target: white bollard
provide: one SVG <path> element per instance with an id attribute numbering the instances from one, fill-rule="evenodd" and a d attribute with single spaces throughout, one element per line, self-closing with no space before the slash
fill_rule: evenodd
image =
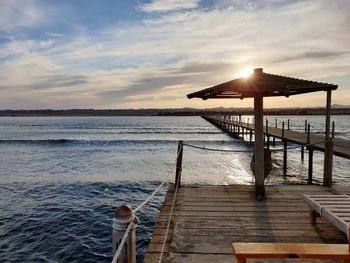
<path id="1" fill-rule="evenodd" d="M 120 263 L 136 263 L 136 227 L 139 222 L 138 218 L 134 216 L 133 211 L 131 207 L 127 205 L 122 205 L 117 208 L 115 212 L 115 216 L 113 219 L 113 258 L 116 253 L 118 249 L 119 245 L 123 238 L 127 228 L 130 222 L 133 222 L 133 224 L 130 231 L 117 262 Z"/>

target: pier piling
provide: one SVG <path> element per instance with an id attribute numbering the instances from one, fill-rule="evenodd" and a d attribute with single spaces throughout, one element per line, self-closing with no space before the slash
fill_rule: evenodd
<path id="1" fill-rule="evenodd" d="M 283 174 L 285 178 L 287 175 L 287 142 L 285 139 L 283 142 L 283 147 L 284 145 L 283 150 Z"/>
<path id="2" fill-rule="evenodd" d="M 139 222 L 137 218 L 133 215 L 133 211 L 131 207 L 127 205 L 122 205 L 117 208 L 115 212 L 115 216 L 113 220 L 113 257 L 116 254 L 120 244 L 128 227 L 131 222 L 133 224 L 125 242 L 122 249 L 119 257 L 117 260 L 118 263 L 136 263 L 136 227 Z"/>
<path id="3" fill-rule="evenodd" d="M 313 148 L 311 147 L 308 148 L 309 153 L 308 164 L 308 183 L 310 186 L 313 182 L 312 183 L 313 171 Z"/>
<path id="4" fill-rule="evenodd" d="M 325 134 L 324 155 L 324 168 L 323 185 L 329 187 L 333 186 L 332 185 L 332 176 L 333 156 L 333 141 L 331 137 L 330 136 L 330 126 L 331 104 L 331 96 L 332 92 L 331 90 L 327 90 L 326 105 L 326 113 Z"/>

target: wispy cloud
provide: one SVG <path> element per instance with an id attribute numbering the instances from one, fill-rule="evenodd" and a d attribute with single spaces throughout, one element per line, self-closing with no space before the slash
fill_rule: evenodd
<path id="1" fill-rule="evenodd" d="M 149 12 L 166 12 L 175 10 L 179 10 L 196 8 L 201 0 L 154 0 L 150 3 L 144 4 L 141 5 L 141 9 L 144 11 Z"/>
<path id="2" fill-rule="evenodd" d="M 3 0 L 0 3 L 0 31 L 5 31 L 7 32 L 19 28 L 29 28 L 34 26 L 43 21 L 45 14 L 42 9 L 38 7 L 38 2 L 34 0 L 19 1 Z"/>

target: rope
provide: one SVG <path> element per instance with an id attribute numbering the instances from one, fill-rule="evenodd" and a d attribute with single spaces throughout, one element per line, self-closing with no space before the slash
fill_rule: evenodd
<path id="1" fill-rule="evenodd" d="M 157 193 L 167 180 L 170 174 L 171 173 L 169 173 L 159 186 L 155 190 L 149 197 L 134 210 L 134 213 L 136 213 L 144 207 Z"/>
<path id="2" fill-rule="evenodd" d="M 174 198 L 173 199 L 170 213 L 167 225 L 165 236 L 163 241 L 159 258 L 158 263 L 161 263 L 164 252 L 166 242 L 170 227 L 172 217 L 175 205 L 178 189 L 180 181 L 179 179 L 176 183 L 175 188 Z M 183 142 L 182 145 L 180 149 L 178 151 L 176 160 L 179 156 L 181 151 L 183 151 L 183 145 L 185 145 Z M 179 177 L 181 177 L 182 169 L 179 169 Z"/>
<path id="3" fill-rule="evenodd" d="M 203 150 L 211 151 L 226 152 L 253 152 L 250 150 L 233 150 L 212 148 L 206 148 L 205 146 L 203 147 L 198 146 L 185 143 L 182 144 L 189 147 L 200 149 Z"/>
<path id="4" fill-rule="evenodd" d="M 203 147 L 195 145 L 184 143 L 182 144 L 184 145 L 193 148 L 210 151 L 223 152 L 243 153 L 249 153 L 254 152 L 251 150 L 233 150 L 225 149 L 211 148 Z M 325 141 L 321 141 L 305 145 L 305 147 L 310 147 L 324 142 Z M 283 151 L 286 149 L 284 148 L 277 148 L 273 149 L 270 149 L 270 151 L 275 152 L 279 151 Z M 299 146 L 289 147 L 285 148 L 288 150 L 292 149 L 296 149 L 302 147 L 301 145 L 297 145 Z"/>
<path id="5" fill-rule="evenodd" d="M 172 217 L 175 205 L 176 198 L 178 190 L 179 182 L 179 180 L 176 184 L 174 196 L 172 203 L 172 205 L 168 221 L 165 236 L 162 245 L 162 246 L 158 263 L 161 263 L 165 247 L 166 242 L 170 227 Z M 181 171 L 180 172 L 181 174 Z"/>

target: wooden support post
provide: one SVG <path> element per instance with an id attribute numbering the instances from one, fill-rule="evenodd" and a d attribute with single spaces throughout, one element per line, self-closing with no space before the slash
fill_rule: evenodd
<path id="1" fill-rule="evenodd" d="M 324 158 L 324 170 L 323 185 L 329 187 L 333 186 L 332 185 L 332 176 L 333 156 L 333 141 L 331 137 L 330 136 L 330 125 L 331 105 L 331 90 L 327 90 L 326 109 L 326 113 L 325 134 L 325 144 L 324 149 L 325 147 Z"/>
<path id="2" fill-rule="evenodd" d="M 254 97 L 254 113 L 255 135 L 255 145 L 254 149 L 255 157 L 255 199 L 263 199 L 265 196 L 265 191 L 264 178 L 265 180 L 264 171 L 264 153 L 263 130 L 263 97 L 260 93 Z"/>
<path id="3" fill-rule="evenodd" d="M 324 170 L 324 174 L 323 185 L 327 187 L 331 187 L 332 185 L 332 179 L 333 153 L 333 142 L 331 138 L 329 140 L 325 142 L 325 151 Z"/>
<path id="4" fill-rule="evenodd" d="M 307 144 L 310 144 L 310 123 L 308 123 L 307 132 Z"/>
<path id="5" fill-rule="evenodd" d="M 307 129 L 308 125 L 307 120 L 305 120 L 305 126 L 304 127 L 305 133 L 307 133 Z"/>
<path id="6" fill-rule="evenodd" d="M 133 211 L 131 207 L 127 205 L 121 205 L 116 209 L 115 213 L 115 217 L 113 218 L 112 247 L 112 253 L 114 257 L 124 236 L 126 230 L 131 221 L 133 223 L 131 229 L 127 238 L 124 244 L 121 252 L 117 262 L 130 263 L 136 263 L 136 227 L 139 222 L 138 218 L 133 216 Z"/>
<path id="7" fill-rule="evenodd" d="M 178 143 L 177 157 L 176 168 L 175 186 L 178 186 L 180 189 L 181 183 L 182 165 L 183 147 L 183 141 L 180 140 Z"/>
<path id="8" fill-rule="evenodd" d="M 335 123 L 336 122 L 332 121 L 332 138 L 334 138 L 335 132 Z"/>
<path id="9" fill-rule="evenodd" d="M 273 144 L 274 148 L 276 144 L 276 139 L 274 135 L 273 137 Z M 279 127 L 278 126 L 277 122 L 277 118 L 275 118 L 275 128 Z"/>
<path id="10" fill-rule="evenodd" d="M 284 147 L 283 150 L 283 174 L 285 178 L 287 174 L 287 142 L 285 139 L 283 142 Z"/>
<path id="11" fill-rule="evenodd" d="M 304 146 L 301 146 L 301 161 L 304 162 Z"/>
<path id="12" fill-rule="evenodd" d="M 290 130 L 290 120 L 288 118 L 287 123 L 287 129 Z"/>
<path id="13" fill-rule="evenodd" d="M 313 149 L 314 148 L 310 147 L 307 149 L 309 150 L 308 167 L 308 184 L 310 185 L 312 184 L 313 170 Z"/>
<path id="14" fill-rule="evenodd" d="M 285 124 L 284 126 L 284 120 L 282 123 L 282 139 L 284 136 L 284 128 Z"/>
<path id="15" fill-rule="evenodd" d="M 268 149 L 270 149 L 270 136 L 268 135 L 266 135 L 266 138 L 267 142 L 266 140 L 267 148 Z"/>

